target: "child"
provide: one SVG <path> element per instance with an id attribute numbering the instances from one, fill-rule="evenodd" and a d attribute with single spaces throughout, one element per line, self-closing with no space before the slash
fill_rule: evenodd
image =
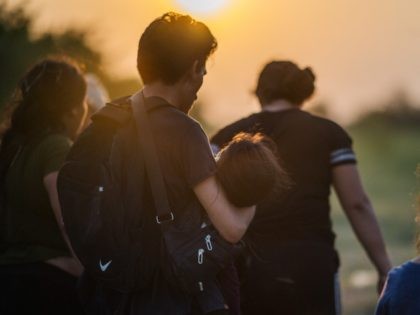
<path id="1" fill-rule="evenodd" d="M 275 147 L 271 140 L 261 134 L 252 135 L 247 133 L 238 133 L 229 144 L 218 153 L 216 157 L 217 165 L 217 171 L 216 176 L 225 193 L 228 200 L 234 205 L 238 207 L 245 207 L 260 203 L 274 193 L 281 193 L 286 189 L 289 184 L 288 176 L 281 166 L 273 151 Z M 219 273 L 219 279 L 224 298 L 229 308 L 230 315 L 241 315 L 240 308 L 239 279 L 235 266 L 233 264 Z"/>

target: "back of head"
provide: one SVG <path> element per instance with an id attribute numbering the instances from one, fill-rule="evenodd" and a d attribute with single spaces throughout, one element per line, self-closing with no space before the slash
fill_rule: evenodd
<path id="1" fill-rule="evenodd" d="M 197 60 L 203 67 L 207 59 L 214 51 L 217 47 L 217 42 L 207 26 L 203 23 L 192 19 L 190 16 L 169 12 L 153 21 L 146 29 L 142 35 L 139 42 L 137 61 L 137 67 L 144 84 L 149 84 L 157 81 L 161 81 L 167 84 L 173 84 L 181 78 Z"/>
<path id="2" fill-rule="evenodd" d="M 299 106 L 306 100 L 311 97 L 315 89 L 315 76 L 310 67 L 301 70 L 296 64 L 290 61 L 272 61 L 265 66 L 260 74 L 257 85 L 256 94 L 262 106 L 267 105 L 277 100 L 285 100 L 295 105 Z"/>
<path id="3" fill-rule="evenodd" d="M 10 127 L 6 134 L 11 132 L 25 136 L 39 133 L 45 130 L 56 131 L 63 131 L 63 118 L 70 113 L 73 109 L 83 105 L 84 100 L 86 93 L 86 83 L 80 70 L 74 62 L 64 57 L 54 59 L 50 58 L 46 59 L 34 65 L 21 80 L 18 86 L 15 103 L 15 108 L 12 114 Z"/>
<path id="4" fill-rule="evenodd" d="M 273 152 L 275 145 L 267 138 L 260 134 L 252 135 L 245 133 L 240 133 L 234 137 L 232 141 L 218 154 L 217 161 L 217 172 L 216 176 L 223 189 L 229 201 L 236 206 L 241 207 L 251 206 L 260 202 L 274 192 L 280 193 L 289 185 L 288 176 L 279 164 L 278 160 Z"/>

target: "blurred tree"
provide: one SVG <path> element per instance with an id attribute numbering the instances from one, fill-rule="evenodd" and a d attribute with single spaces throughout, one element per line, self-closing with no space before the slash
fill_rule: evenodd
<path id="1" fill-rule="evenodd" d="M 100 53 L 92 48 L 88 43 L 86 32 L 71 30 L 67 30 L 59 34 L 46 32 L 36 37 L 32 34 L 32 27 L 33 17 L 29 16 L 21 7 L 9 8 L 4 4 L 0 4 L 0 113 L 11 96 L 19 80 L 30 66 L 42 58 L 52 55 L 57 55 L 64 54 L 69 56 L 74 59 L 82 65 L 86 72 L 91 72 L 101 79 L 108 91 L 111 98 L 117 97 L 131 93 L 140 87 L 140 81 L 137 79 L 132 79 L 114 80 L 103 71 L 101 67 L 102 58 Z"/>
<path id="2" fill-rule="evenodd" d="M 84 65 L 89 72 L 101 73 L 99 68 L 101 60 L 100 54 L 96 52 L 87 45 L 85 33 L 70 30 L 58 35 L 46 33 L 36 38 L 31 34 L 32 22 L 31 18 L 26 14 L 22 8 L 8 9 L 3 3 L 0 7 L 0 106 L 3 106 L 13 91 L 18 81 L 27 69 L 31 65 L 40 59 L 49 55 L 56 55 L 65 53 Z"/>
<path id="3" fill-rule="evenodd" d="M 386 102 L 375 107 L 380 109 L 373 111 L 371 111 L 362 117 L 352 125 L 351 129 L 364 128 L 370 128 L 381 125 L 390 128 L 394 127 L 401 128 L 408 128 L 420 130 L 420 106 L 411 101 L 410 100 L 404 91 L 398 91 Z"/>

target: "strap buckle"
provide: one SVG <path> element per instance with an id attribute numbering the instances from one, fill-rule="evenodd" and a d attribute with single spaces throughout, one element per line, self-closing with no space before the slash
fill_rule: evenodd
<path id="1" fill-rule="evenodd" d="M 156 222 L 159 224 L 169 221 L 173 221 L 174 220 L 174 216 L 172 212 L 171 212 L 168 214 L 160 216 L 158 214 L 156 217 Z"/>

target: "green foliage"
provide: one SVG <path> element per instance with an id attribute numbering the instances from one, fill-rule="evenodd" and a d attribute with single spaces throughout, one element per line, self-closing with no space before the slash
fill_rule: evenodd
<path id="1" fill-rule="evenodd" d="M 18 81 L 29 67 L 40 59 L 50 55 L 55 55 L 66 54 L 85 66 L 88 71 L 99 73 L 99 67 L 101 60 L 100 54 L 89 47 L 86 41 L 86 34 L 76 31 L 70 30 L 58 35 L 46 33 L 37 38 L 31 34 L 32 24 L 32 19 L 20 8 L 8 9 L 4 4 L 0 6 L 0 70 L 0 107 L 5 104 L 12 93 Z"/>
<path id="2" fill-rule="evenodd" d="M 21 8 L 8 9 L 4 4 L 0 4 L 0 113 L 11 96 L 20 78 L 22 77 L 29 67 L 41 59 L 53 55 L 65 55 L 70 57 L 80 64 L 81 64 L 85 71 L 93 73 L 101 79 L 108 91 L 111 98 L 114 98 L 130 94 L 134 91 L 139 89 L 140 83 L 138 79 L 115 80 L 110 77 L 102 70 L 101 65 L 102 58 L 100 53 L 94 49 L 88 44 L 87 33 L 70 29 L 58 34 L 46 32 L 36 37 L 33 36 L 32 29 L 33 17 L 30 16 Z"/>

